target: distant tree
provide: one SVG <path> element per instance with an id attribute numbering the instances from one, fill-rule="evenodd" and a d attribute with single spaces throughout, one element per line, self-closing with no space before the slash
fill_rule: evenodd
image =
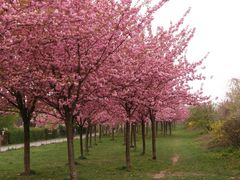
<path id="1" fill-rule="evenodd" d="M 230 83 L 230 89 L 226 94 L 227 99 L 221 104 L 219 108 L 220 112 L 223 117 L 222 118 L 226 119 L 230 119 L 234 117 L 240 116 L 240 79 L 234 78 L 233 78 Z"/>
<path id="2" fill-rule="evenodd" d="M 194 128 L 202 128 L 206 130 L 210 130 L 210 122 L 216 119 L 217 115 L 216 114 L 216 109 L 213 104 L 200 104 L 202 105 L 194 106 L 189 108 L 190 114 L 190 115 L 186 122 L 188 125 Z"/>

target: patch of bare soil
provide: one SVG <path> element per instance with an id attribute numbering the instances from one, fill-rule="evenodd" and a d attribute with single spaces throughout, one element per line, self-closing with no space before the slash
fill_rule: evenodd
<path id="1" fill-rule="evenodd" d="M 172 162 L 172 165 L 176 165 L 176 163 L 177 163 L 179 159 L 179 155 L 177 154 L 176 154 L 171 158 Z"/>
<path id="2" fill-rule="evenodd" d="M 159 173 L 154 175 L 153 178 L 154 179 L 158 179 L 165 178 L 167 174 L 167 172 L 166 171 L 162 171 Z"/>
<path id="3" fill-rule="evenodd" d="M 153 175 L 153 179 L 160 179 L 168 177 L 184 177 L 188 176 L 199 177 L 205 177 L 216 176 L 214 175 L 201 173 L 189 172 L 176 172 L 172 173 L 167 171 L 161 171 L 160 173 Z"/>

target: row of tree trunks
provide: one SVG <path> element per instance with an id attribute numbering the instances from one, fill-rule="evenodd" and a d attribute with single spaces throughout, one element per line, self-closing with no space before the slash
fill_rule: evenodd
<path id="1" fill-rule="evenodd" d="M 167 134 L 172 135 L 172 129 L 173 123 L 170 121 L 163 121 L 160 123 L 161 127 L 161 131 L 164 136 L 169 135 Z"/>
<path id="2" fill-rule="evenodd" d="M 120 127 L 121 132 L 123 132 L 124 138 L 124 144 L 126 148 L 126 164 L 127 170 L 131 170 L 130 148 L 133 147 L 136 149 L 137 145 L 137 131 L 138 127 L 136 123 L 125 122 L 125 126 Z M 151 121 L 152 143 L 152 160 L 156 160 L 157 156 L 156 155 L 156 137 L 158 129 L 158 125 L 161 125 L 161 131 L 166 134 L 168 130 L 170 135 L 171 135 L 172 127 L 172 123 L 170 122 L 161 122 L 157 123 L 155 118 L 154 111 L 153 113 L 151 109 L 149 112 L 149 116 Z M 91 146 L 92 136 L 93 130 L 94 132 L 94 142 L 96 146 L 97 142 L 97 134 L 97 129 L 96 124 L 95 126 L 86 128 L 86 133 L 85 148 L 86 152 L 89 152 L 89 147 Z M 142 155 L 145 155 L 146 151 L 146 134 L 149 130 L 149 123 L 145 123 L 144 119 L 141 119 L 141 123 L 142 145 Z M 80 130 L 80 149 L 81 151 L 80 158 L 84 158 L 83 147 L 83 142 L 82 137 L 83 127 L 81 127 Z M 101 142 L 103 127 L 102 125 L 99 125 L 99 142 Z M 111 133 L 111 140 L 115 140 L 115 128 L 112 128 Z M 107 128 L 104 128 L 105 132 L 106 135 L 108 131 L 108 126 Z"/>
<path id="3" fill-rule="evenodd" d="M 115 137 L 115 128 L 112 128 L 112 139 L 110 140 L 114 141 Z"/>

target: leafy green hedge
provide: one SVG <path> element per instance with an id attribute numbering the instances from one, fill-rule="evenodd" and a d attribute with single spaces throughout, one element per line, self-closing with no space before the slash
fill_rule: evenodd
<path id="1" fill-rule="evenodd" d="M 30 140 L 31 142 L 35 141 L 44 140 L 52 139 L 60 137 L 62 137 L 58 132 L 58 130 L 53 130 L 51 131 L 47 129 L 43 128 L 30 128 Z M 9 130 L 8 135 L 8 143 L 11 144 L 16 144 L 23 143 L 24 141 L 24 133 L 22 128 L 17 128 L 19 129 L 13 129 Z"/>
<path id="2" fill-rule="evenodd" d="M 9 129 L 14 128 L 14 124 L 17 120 L 19 118 L 18 114 L 14 114 L 12 115 L 0 116 L 0 130 L 4 128 L 8 128 Z"/>

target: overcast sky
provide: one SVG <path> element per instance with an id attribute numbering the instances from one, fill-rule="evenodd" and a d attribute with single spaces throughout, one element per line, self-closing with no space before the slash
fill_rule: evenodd
<path id="1" fill-rule="evenodd" d="M 228 89 L 230 79 L 234 77 L 240 78 L 240 45 L 239 47 L 240 39 L 240 0 L 171 0 L 156 14 L 154 23 L 168 26 L 170 21 L 176 22 L 190 6 L 192 10 L 186 19 L 186 25 L 190 25 L 192 27 L 196 27 L 196 33 L 190 44 L 188 51 L 188 58 L 197 60 L 201 59 L 207 52 L 211 52 L 205 62 L 205 67 L 206 65 L 205 73 L 207 77 L 213 76 L 212 80 L 209 78 L 204 83 L 203 87 L 205 95 L 211 95 L 213 98 L 218 96 L 220 100 L 224 98 L 225 94 Z"/>

